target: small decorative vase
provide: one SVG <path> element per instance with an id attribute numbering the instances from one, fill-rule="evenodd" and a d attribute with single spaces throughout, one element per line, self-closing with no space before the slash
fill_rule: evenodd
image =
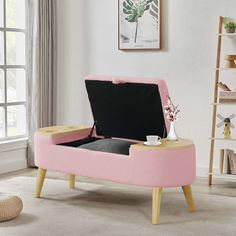
<path id="1" fill-rule="evenodd" d="M 170 122 L 170 128 L 169 132 L 167 136 L 167 140 L 170 141 L 177 141 L 178 139 L 178 137 L 175 131 L 175 123 L 174 122 Z"/>

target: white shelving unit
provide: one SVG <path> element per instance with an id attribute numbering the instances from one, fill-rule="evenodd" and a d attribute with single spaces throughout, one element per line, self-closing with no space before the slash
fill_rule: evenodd
<path id="1" fill-rule="evenodd" d="M 221 64 L 221 55 L 222 37 L 226 36 L 227 37 L 236 37 L 236 33 L 228 34 L 230 33 L 222 33 L 223 23 L 224 18 L 221 15 L 219 18 L 219 24 L 217 37 L 218 37 L 217 53 L 216 62 L 216 67 L 214 68 L 215 72 L 215 73 L 214 96 L 212 106 L 213 106 L 212 123 L 212 130 L 210 140 L 211 145 L 210 148 L 209 175 L 208 182 L 209 185 L 213 184 L 212 183 L 212 179 L 213 175 L 220 176 L 223 178 L 236 179 L 236 175 L 226 174 L 217 174 L 213 173 L 213 164 L 215 152 L 215 143 L 216 141 L 225 142 L 235 142 L 236 138 L 231 139 L 227 139 L 214 136 L 216 135 L 215 129 L 216 131 L 216 120 L 217 110 L 218 106 L 236 106 L 236 103 L 219 103 L 218 95 L 219 93 L 218 88 L 218 84 L 220 80 L 220 72 L 223 71 L 235 71 L 236 69 L 236 68 L 224 68 L 220 66 Z"/>

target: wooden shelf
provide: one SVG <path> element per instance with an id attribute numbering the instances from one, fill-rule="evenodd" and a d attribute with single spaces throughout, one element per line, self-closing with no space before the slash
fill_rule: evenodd
<path id="1" fill-rule="evenodd" d="M 236 106 L 236 102 L 234 103 L 212 103 L 213 106 L 225 106 L 223 105 L 230 106 Z"/>
<path id="2" fill-rule="evenodd" d="M 224 138 L 220 138 L 214 137 L 216 138 L 209 138 L 210 140 L 214 140 L 218 141 L 216 140 L 221 141 L 236 141 L 236 139 L 235 138 L 229 139 Z"/>
<path id="3" fill-rule="evenodd" d="M 236 70 L 236 68 L 227 68 L 222 67 L 218 68 L 214 68 L 214 70 L 218 71 L 231 70 Z"/>
<path id="4" fill-rule="evenodd" d="M 229 179 L 235 180 L 236 179 L 236 175 L 230 174 L 225 174 L 214 173 L 211 175 L 218 177 L 216 178 Z"/>
<path id="5" fill-rule="evenodd" d="M 221 34 L 217 34 L 217 36 L 221 36 L 234 37 L 236 36 L 236 33 L 219 33 Z"/>

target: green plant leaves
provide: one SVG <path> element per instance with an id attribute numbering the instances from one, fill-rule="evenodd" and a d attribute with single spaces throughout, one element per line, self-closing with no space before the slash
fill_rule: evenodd
<path id="1" fill-rule="evenodd" d="M 124 0 L 123 3 L 123 13 L 127 15 L 128 15 L 125 19 L 129 22 L 134 23 L 132 22 L 137 22 L 139 18 L 141 18 L 146 10 L 149 10 L 151 3 L 155 0 Z"/>
<path id="2" fill-rule="evenodd" d="M 148 11 L 149 9 L 149 14 L 150 14 L 156 19 L 158 19 L 158 0 L 124 0 L 122 5 L 123 7 L 123 13 L 126 15 L 125 20 L 131 23 L 136 23 L 136 26 L 134 38 L 134 43 L 138 42 L 137 41 L 138 36 L 139 18 L 140 18 L 144 15 L 145 11 Z"/>
<path id="3" fill-rule="evenodd" d="M 225 29 L 235 29 L 236 27 L 236 23 L 233 21 L 229 21 L 225 24 L 224 28 L 225 26 Z"/>

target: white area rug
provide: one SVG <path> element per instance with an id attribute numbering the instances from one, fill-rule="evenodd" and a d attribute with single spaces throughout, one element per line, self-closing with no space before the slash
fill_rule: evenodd
<path id="1" fill-rule="evenodd" d="M 42 193 L 42 199 L 37 199 L 33 198 L 33 194 L 35 178 L 29 177 L 16 177 L 9 179 L 0 181 L 0 193 L 4 193 L 15 194 L 21 197 L 24 203 L 24 209 L 21 216 L 11 221 L 0 223 L 0 236 L 91 236 L 114 236 L 118 235 L 123 236 L 144 236 L 148 235 L 175 236 L 198 236 L 211 235 L 236 236 L 236 199 L 231 197 L 194 193 L 195 202 L 198 210 L 194 213 L 188 213 L 185 201 L 182 192 L 180 188 L 164 190 L 161 207 L 160 225 L 151 225 L 151 189 L 130 187 L 120 185 L 108 186 L 77 182 L 75 190 L 68 189 L 68 181 L 60 180 L 46 179 Z"/>

